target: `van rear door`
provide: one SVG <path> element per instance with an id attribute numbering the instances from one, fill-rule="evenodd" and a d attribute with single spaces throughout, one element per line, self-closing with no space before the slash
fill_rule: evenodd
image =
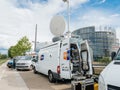
<path id="1" fill-rule="evenodd" d="M 71 79 L 71 77 L 70 72 L 71 74 L 70 65 L 70 51 L 69 46 L 70 48 L 69 38 L 64 40 L 63 41 L 61 47 L 60 61 L 60 74 L 61 78 L 67 79 Z"/>
<path id="2" fill-rule="evenodd" d="M 83 41 L 80 43 L 80 52 L 81 62 L 80 60 L 81 65 L 81 69 L 84 75 L 93 75 L 92 62 L 93 58 L 93 54 L 92 50 L 89 46 L 87 40 Z"/>

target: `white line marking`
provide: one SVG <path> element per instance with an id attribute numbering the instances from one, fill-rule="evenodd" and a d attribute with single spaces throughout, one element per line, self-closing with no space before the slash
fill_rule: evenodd
<path id="1" fill-rule="evenodd" d="M 5 72 L 5 70 L 3 70 L 1 74 L 0 79 L 1 80 Z"/>

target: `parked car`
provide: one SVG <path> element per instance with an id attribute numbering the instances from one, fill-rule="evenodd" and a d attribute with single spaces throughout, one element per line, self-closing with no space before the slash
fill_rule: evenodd
<path id="1" fill-rule="evenodd" d="M 32 70 L 33 67 L 32 62 L 32 56 L 21 56 L 20 58 L 16 63 L 16 69 L 19 70 Z"/>
<path id="2" fill-rule="evenodd" d="M 13 59 L 10 59 L 7 63 L 8 68 L 12 68 L 13 66 Z"/>

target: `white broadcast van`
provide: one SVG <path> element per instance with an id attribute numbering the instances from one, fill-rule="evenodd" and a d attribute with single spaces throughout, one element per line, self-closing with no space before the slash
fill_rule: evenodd
<path id="1" fill-rule="evenodd" d="M 99 77 L 99 90 L 120 90 L 120 48 L 117 53 L 117 55 L 114 51 L 111 56 L 112 58 L 112 62 L 106 67 L 105 68 L 101 73 Z"/>
<path id="2" fill-rule="evenodd" d="M 69 38 L 64 38 L 59 41 L 54 42 L 51 44 L 40 49 L 39 53 L 38 54 L 38 60 L 33 60 L 35 61 L 34 72 L 35 73 L 39 72 L 40 73 L 47 75 L 50 82 L 54 82 L 55 80 L 68 79 L 72 79 L 74 75 L 77 75 L 81 73 L 84 75 L 88 75 L 89 76 L 93 75 L 92 65 L 92 61 L 93 59 L 91 51 L 87 41 L 86 40 L 84 41 L 79 38 L 75 38 L 71 37 Z"/>

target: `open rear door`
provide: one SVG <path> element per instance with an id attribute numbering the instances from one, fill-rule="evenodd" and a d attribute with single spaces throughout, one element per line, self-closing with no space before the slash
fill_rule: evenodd
<path id="1" fill-rule="evenodd" d="M 92 50 L 89 46 L 87 40 L 83 41 L 82 41 L 80 45 L 80 50 L 81 48 L 80 52 L 81 62 L 81 69 L 83 73 L 83 75 L 93 75 L 92 62 L 93 58 L 93 54 Z"/>

